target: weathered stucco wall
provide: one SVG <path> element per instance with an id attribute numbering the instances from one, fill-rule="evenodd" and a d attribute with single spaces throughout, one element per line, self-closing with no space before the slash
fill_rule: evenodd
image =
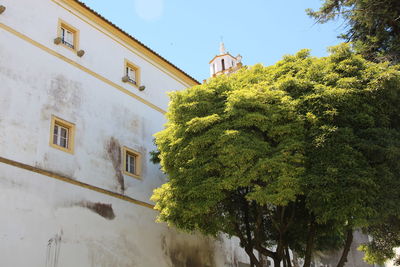
<path id="1" fill-rule="evenodd" d="M 15 167 L 0 164 L 1 169 L 0 176 L 0 248 L 2 255 L 0 261 L 2 266 L 55 266 L 59 267 L 82 266 L 179 266 L 186 267 L 221 266 L 234 266 L 240 252 L 230 248 L 237 246 L 233 241 L 216 241 L 198 236 L 179 233 L 163 224 L 154 224 L 155 212 L 150 209 L 136 205 L 95 192 L 59 181 Z"/>
<path id="2" fill-rule="evenodd" d="M 149 151 L 154 149 L 152 134 L 162 129 L 165 118 L 159 109 L 166 109 L 168 102 L 166 91 L 185 89 L 188 85 L 117 38 L 64 4 L 50 0 L 2 0 L 0 3 L 8 8 L 0 17 L 0 157 L 45 170 L 148 203 L 153 189 L 166 181 L 158 166 L 149 162 Z M 234 239 L 212 240 L 201 236 L 179 233 L 163 224 L 154 223 L 156 214 L 154 210 L 79 186 L 54 179 L 48 176 L 0 162 L 0 234 L 1 266 L 188 266 L 235 266 L 239 260 L 246 262 L 247 258 Z M 75 124 L 75 145 L 73 155 L 49 146 L 51 115 L 53 115 Z M 81 59 L 72 51 L 54 43 L 59 17 L 79 30 L 80 48 L 85 50 L 85 54 Z M 136 150 L 142 153 L 142 179 L 136 179 L 122 174 L 120 152 L 122 145 Z M 122 82 L 121 78 L 124 74 L 124 58 L 140 66 L 142 83 L 147 89 L 141 92 L 132 86 Z M 139 101 L 121 89 L 130 91 L 145 100 Z M 146 101 L 158 107 L 149 106 Z"/>
<path id="3" fill-rule="evenodd" d="M 154 148 L 152 135 L 161 130 L 165 119 L 160 110 L 166 110 L 168 103 L 166 92 L 189 87 L 186 83 L 98 25 L 58 0 L 0 0 L 7 8 L 0 18 L 0 157 L 18 162 L 151 204 L 149 198 L 154 188 L 165 182 L 165 178 L 157 166 L 149 162 L 149 154 Z M 163 224 L 154 223 L 156 212 L 148 208 L 38 173 L 0 162 L 0 236 L 1 266 L 134 266 L 155 267 L 170 266 L 185 267 L 216 266 L 238 266 L 249 261 L 246 255 L 239 246 L 237 239 L 222 237 L 218 241 L 199 236 L 179 233 Z M 74 154 L 67 153 L 49 146 L 50 124 L 52 114 L 76 125 Z M 79 29 L 80 48 L 85 50 L 85 54 L 81 59 L 72 51 L 54 43 L 59 18 Z M 124 175 L 121 169 L 121 149 L 123 145 L 142 153 L 142 179 L 137 179 Z M 134 87 L 121 81 L 123 75 L 125 58 L 141 67 L 141 82 L 146 86 L 145 91 L 139 91 Z M 350 255 L 350 262 L 361 256 L 354 253 Z M 129 92 L 143 99 L 141 102 Z M 331 259 L 326 259 L 326 264 L 331 263 Z"/>

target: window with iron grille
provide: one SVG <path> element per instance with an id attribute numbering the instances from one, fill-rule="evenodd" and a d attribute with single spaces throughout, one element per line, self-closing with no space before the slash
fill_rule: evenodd
<path id="1" fill-rule="evenodd" d="M 138 88 L 140 87 L 140 68 L 132 62 L 125 59 L 124 68 L 124 73 L 122 79 L 123 82 L 133 85 Z"/>
<path id="2" fill-rule="evenodd" d="M 137 84 L 136 79 L 136 69 L 129 65 L 127 65 L 126 68 L 126 76 L 128 77 L 128 81 L 136 85 Z"/>
<path id="3" fill-rule="evenodd" d="M 70 31 L 69 29 L 62 27 L 61 28 L 61 35 L 62 43 L 70 48 L 74 49 L 74 32 Z"/>
<path id="4" fill-rule="evenodd" d="M 60 44 L 72 50 L 76 51 L 78 50 L 79 42 L 79 30 L 66 22 L 60 19 L 59 18 L 57 33 L 58 31 L 57 37 L 55 40 L 55 44 Z"/>

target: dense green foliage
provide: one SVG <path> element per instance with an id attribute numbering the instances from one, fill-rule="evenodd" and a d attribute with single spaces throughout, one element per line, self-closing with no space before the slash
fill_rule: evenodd
<path id="1" fill-rule="evenodd" d="M 306 258 L 306 267 L 312 251 L 337 249 L 351 244 L 353 230 L 368 227 L 399 214 L 400 189 L 400 73 L 398 68 L 387 63 L 372 63 L 353 53 L 347 44 L 332 48 L 330 57 L 318 58 L 310 57 L 307 50 L 303 50 L 292 56 L 286 56 L 270 68 L 258 65 L 229 76 L 220 76 L 198 86 L 182 91 L 171 93 L 171 101 L 164 130 L 156 134 L 156 143 L 162 168 L 168 175 L 170 181 L 154 191 L 153 199 L 160 213 L 158 219 L 188 231 L 200 231 L 206 234 L 216 235 L 221 232 L 239 237 L 242 245 L 255 265 L 259 264 L 253 252 L 254 248 L 266 256 L 273 258 L 276 264 L 289 257 L 287 250 L 291 249 Z"/>
<path id="2" fill-rule="evenodd" d="M 387 259 L 391 259 L 395 257 L 395 254 L 393 248 L 396 247 L 400 247 L 400 219 L 395 217 L 391 217 L 386 219 L 383 223 L 372 225 L 368 227 L 368 234 L 372 237 L 372 241 L 368 244 L 363 245 L 360 249 L 366 252 L 366 261 L 372 264 L 376 263 L 383 266 Z M 396 265 L 400 265 L 400 259 L 398 258 L 395 262 Z"/>
<path id="3" fill-rule="evenodd" d="M 379 61 L 388 60 L 396 63 L 400 61 L 400 1 L 396 0 L 326 0 L 319 11 L 308 10 L 309 15 L 317 19 L 318 22 L 322 23 L 340 16 L 344 18 L 347 28 L 347 32 L 340 37 L 355 44 L 356 49 L 368 59 Z"/>

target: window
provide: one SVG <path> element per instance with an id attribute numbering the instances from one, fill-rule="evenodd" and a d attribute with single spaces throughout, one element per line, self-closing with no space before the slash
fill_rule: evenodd
<path id="1" fill-rule="evenodd" d="M 60 40 L 62 45 L 73 50 L 77 50 L 78 48 L 78 30 L 65 22 L 61 20 L 59 20 L 58 33 L 58 37 L 62 40 Z"/>
<path id="2" fill-rule="evenodd" d="M 67 29 L 68 28 L 61 27 L 61 33 L 62 43 L 67 46 L 73 49 L 74 49 L 74 33 Z"/>
<path id="3" fill-rule="evenodd" d="M 140 86 L 140 70 L 138 66 L 127 60 L 125 60 L 124 69 L 124 75 L 122 79 L 123 81 L 129 83 L 138 87 Z"/>
<path id="4" fill-rule="evenodd" d="M 136 69 L 135 69 L 130 66 L 126 66 L 126 76 L 128 77 L 128 81 L 136 85 Z"/>
<path id="5" fill-rule="evenodd" d="M 51 125 L 50 141 L 50 145 L 55 148 L 59 149 L 66 152 L 73 153 L 74 139 L 74 135 L 75 125 L 71 123 L 54 116 L 52 116 Z"/>
<path id="6" fill-rule="evenodd" d="M 225 63 L 224 59 L 221 60 L 222 66 L 222 70 L 225 70 Z"/>
<path id="7" fill-rule="evenodd" d="M 126 147 L 124 147 L 123 150 L 123 170 L 125 174 L 136 178 L 140 178 L 141 172 L 141 154 L 133 150 Z"/>
<path id="8" fill-rule="evenodd" d="M 58 124 L 55 124 L 54 128 L 53 137 L 53 144 L 60 146 L 64 148 L 68 148 L 68 141 L 69 129 Z"/>
<path id="9" fill-rule="evenodd" d="M 137 160 L 137 155 L 127 152 L 126 155 L 126 171 L 132 174 L 136 174 L 137 172 L 136 162 Z"/>

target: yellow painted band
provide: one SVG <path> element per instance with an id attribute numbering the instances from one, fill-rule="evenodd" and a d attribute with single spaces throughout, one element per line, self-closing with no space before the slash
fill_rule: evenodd
<path id="1" fill-rule="evenodd" d="M 83 7 L 81 4 L 74 0 L 50 0 L 88 24 L 107 36 L 122 46 L 139 56 L 171 77 L 186 87 L 194 86 L 200 83 L 172 64 L 168 62 L 136 40 L 129 36 L 125 33 L 97 15 L 87 8 Z M 60 2 L 64 3 L 78 12 L 79 13 L 73 12 L 61 4 Z M 167 73 L 164 69 L 169 71 Z"/>
<path id="2" fill-rule="evenodd" d="M 68 63 L 76 67 L 94 77 L 111 86 L 132 97 L 146 105 L 165 115 L 166 111 L 148 101 L 117 84 L 111 81 L 97 73 L 64 56 L 53 50 L 45 46 L 21 33 L 2 23 L 0 23 L 0 27 L 7 31 L 24 40 L 39 48 L 48 53 L 59 58 Z"/>
<path id="3" fill-rule="evenodd" d="M 71 184 L 81 187 L 100 193 L 116 198 L 132 203 L 142 206 L 147 208 L 154 209 L 154 205 L 145 202 L 117 193 L 101 188 L 84 183 L 65 176 L 60 175 L 53 172 L 42 169 L 29 165 L 15 161 L 2 157 L 0 157 L 0 162 L 6 164 L 39 174 L 65 182 Z"/>

